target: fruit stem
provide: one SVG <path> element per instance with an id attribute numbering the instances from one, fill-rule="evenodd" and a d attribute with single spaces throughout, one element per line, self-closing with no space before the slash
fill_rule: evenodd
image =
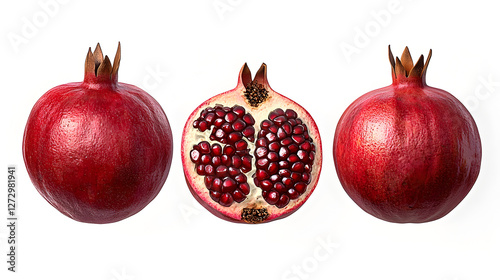
<path id="1" fill-rule="evenodd" d="M 397 56 L 395 60 L 389 44 L 388 49 L 392 75 L 393 85 L 403 86 L 412 85 L 422 87 L 426 86 L 426 73 L 429 62 L 432 55 L 432 49 L 430 50 L 425 64 L 424 63 L 424 57 L 422 54 L 414 65 L 408 46 L 405 48 L 401 57 L 401 61 Z"/>
<path id="2" fill-rule="evenodd" d="M 85 63 L 85 68 L 84 83 L 88 84 L 88 86 L 93 88 L 97 87 L 108 86 L 113 86 L 117 84 L 118 78 L 118 71 L 120 63 L 121 57 L 121 45 L 119 41 L 113 64 L 112 65 L 108 55 L 103 58 L 103 54 L 99 42 L 97 45 L 93 53 L 89 47 Z"/>

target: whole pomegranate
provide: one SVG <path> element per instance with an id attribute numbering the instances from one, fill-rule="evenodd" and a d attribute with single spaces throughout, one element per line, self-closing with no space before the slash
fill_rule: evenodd
<path id="1" fill-rule="evenodd" d="M 481 144 L 478 130 L 473 118 L 467 110 L 454 96 L 443 90 L 427 86 L 425 79 L 426 71 L 431 55 L 431 50 L 425 63 L 422 55 L 414 65 L 408 47 L 404 50 L 402 57 L 395 60 L 389 46 L 389 57 L 392 68 L 392 85 L 369 92 L 354 101 L 341 116 L 336 129 L 333 146 L 333 154 L 338 177 L 348 195 L 364 210 L 374 216 L 387 221 L 399 223 L 420 223 L 436 220 L 446 215 L 459 204 L 471 189 L 479 174 L 481 158 Z"/>
<path id="2" fill-rule="evenodd" d="M 315 188 L 319 178 L 322 162 L 322 155 L 320 135 L 314 120 L 306 110 L 295 102 L 272 90 L 268 83 L 266 65 L 263 63 L 253 79 L 246 63 L 240 71 L 238 83 L 235 89 L 217 95 L 204 102 L 193 111 L 185 125 L 182 140 L 182 159 L 186 181 L 193 196 L 206 208 L 215 215 L 228 221 L 244 223 L 262 223 L 286 217 L 296 211 L 308 198 Z"/>
<path id="3" fill-rule="evenodd" d="M 104 59 L 99 43 L 93 53 L 89 48 L 86 60 L 84 81 L 65 84 L 52 88 L 41 97 L 34 106 L 28 119 L 24 134 L 23 145 L 23 154 L 26 167 L 33 184 L 42 196 L 53 206 L 67 216 L 78 221 L 92 223 L 109 223 L 119 221 L 137 213 L 153 200 L 161 189 L 168 175 L 172 158 L 172 135 L 170 126 L 166 116 L 160 105 L 149 95 L 138 87 L 117 81 L 121 52 L 120 43 L 112 65 L 107 55 Z"/>

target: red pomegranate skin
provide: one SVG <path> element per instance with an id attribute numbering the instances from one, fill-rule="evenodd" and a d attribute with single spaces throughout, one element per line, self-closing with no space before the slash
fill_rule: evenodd
<path id="1" fill-rule="evenodd" d="M 334 154 L 335 164 L 340 181 L 348 195 L 365 211 L 383 220 L 399 223 L 420 223 L 436 220 L 446 215 L 459 204 L 470 191 L 479 174 L 481 158 L 481 144 L 478 130 L 473 118 L 467 110 L 456 98 L 446 91 L 425 85 L 425 68 L 422 77 L 396 77 L 393 70 L 393 84 L 367 93 L 356 100 L 348 107 L 339 120 L 334 139 Z"/>
<path id="2" fill-rule="evenodd" d="M 97 77 L 92 73 L 86 73 L 84 82 L 70 83 L 53 88 L 43 95 L 35 104 L 28 119 L 24 134 L 23 149 L 24 160 L 30 177 L 37 190 L 50 204 L 64 214 L 75 220 L 90 223 L 110 223 L 124 219 L 138 212 L 154 199 L 162 187 L 167 178 L 172 158 L 172 137 L 169 123 L 165 114 L 160 105 L 148 94 L 136 86 L 117 82 L 117 77 L 107 78 Z"/>

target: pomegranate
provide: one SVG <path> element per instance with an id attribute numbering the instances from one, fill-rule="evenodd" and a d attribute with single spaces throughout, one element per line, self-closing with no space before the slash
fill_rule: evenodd
<path id="1" fill-rule="evenodd" d="M 470 191 L 479 174 L 481 158 L 481 144 L 478 130 L 473 118 L 464 106 L 454 96 L 443 90 L 427 86 L 425 76 L 432 52 L 430 51 L 425 64 L 423 54 L 414 65 L 408 47 L 395 61 L 389 46 L 389 57 L 392 69 L 392 85 L 369 92 L 355 100 L 341 116 L 336 129 L 333 146 L 333 155 L 338 176 L 344 189 L 357 205 L 370 214 L 383 220 L 399 223 L 419 223 L 433 221 L 446 215 L 456 207 Z"/>
<path id="2" fill-rule="evenodd" d="M 119 221 L 137 213 L 156 197 L 166 180 L 172 160 L 172 135 L 170 125 L 164 112 L 155 99 L 138 87 L 117 81 L 121 52 L 120 43 L 112 65 L 107 55 L 104 59 L 99 43 L 93 52 L 89 49 L 86 59 L 84 81 L 60 85 L 49 90 L 34 105 L 26 125 L 23 142 L 23 154 L 26 167 L 33 184 L 42 196 L 53 206 L 62 213 L 75 220 L 90 223 L 109 223 Z"/>
<path id="3" fill-rule="evenodd" d="M 216 216 L 229 221 L 243 223 L 263 223 L 286 217 L 293 213 L 309 198 L 316 186 L 319 178 L 322 162 L 321 140 L 316 124 L 308 112 L 300 105 L 271 89 L 267 79 L 267 67 L 263 63 L 253 79 L 246 63 L 241 69 L 236 88 L 210 98 L 195 109 L 189 117 L 183 131 L 181 153 L 185 177 L 192 194 L 202 205 Z"/>

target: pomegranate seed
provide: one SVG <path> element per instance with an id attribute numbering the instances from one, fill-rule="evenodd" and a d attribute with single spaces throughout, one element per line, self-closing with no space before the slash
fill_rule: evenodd
<path id="1" fill-rule="evenodd" d="M 200 155 L 199 151 L 195 150 L 192 150 L 190 154 L 191 161 L 195 163 L 199 163 L 198 162 L 200 159 Z"/>
<path id="2" fill-rule="evenodd" d="M 279 169 L 279 165 L 275 162 L 271 162 L 268 167 L 267 170 L 269 174 L 275 174 Z"/>
<path id="3" fill-rule="evenodd" d="M 266 134 L 266 137 L 269 142 L 273 142 L 277 140 L 277 136 L 274 133 L 270 132 Z"/>
<path id="4" fill-rule="evenodd" d="M 227 193 L 223 193 L 220 198 L 219 202 L 222 206 L 229 207 L 233 202 L 234 201 L 232 196 L 231 195 Z"/>
<path id="5" fill-rule="evenodd" d="M 273 142 L 269 144 L 269 149 L 270 151 L 274 151 L 277 152 L 280 148 L 280 146 L 278 142 Z"/>
<path id="6" fill-rule="evenodd" d="M 228 135 L 229 144 L 230 143 L 234 143 L 242 139 L 243 135 L 239 132 L 233 132 Z"/>
<path id="7" fill-rule="evenodd" d="M 247 142 L 244 140 L 240 140 L 235 143 L 235 145 L 236 149 L 241 151 L 242 150 L 246 150 L 248 146 Z"/>
<path id="8" fill-rule="evenodd" d="M 208 113 L 205 117 L 205 121 L 209 124 L 207 125 L 212 125 L 212 124 L 215 119 L 215 114 L 212 112 Z"/>
<path id="9" fill-rule="evenodd" d="M 229 192 L 229 193 L 234 191 L 236 188 L 237 184 L 235 180 L 231 178 L 225 178 L 222 184 L 222 192 L 226 193 Z"/>
<path id="10" fill-rule="evenodd" d="M 212 187 L 212 185 L 214 178 L 213 176 L 206 176 L 204 179 L 205 186 L 210 190 Z"/>
<path id="11" fill-rule="evenodd" d="M 199 121 L 197 120 L 196 119 L 193 123 L 193 127 L 196 128 L 198 128 L 199 124 Z"/>
<path id="12" fill-rule="evenodd" d="M 273 122 L 277 125 L 281 125 L 287 121 L 287 120 L 286 116 L 280 116 L 276 117 L 274 120 L 273 118 Z"/>
<path id="13" fill-rule="evenodd" d="M 297 113 L 294 111 L 290 109 L 287 109 L 285 112 L 286 117 L 289 119 L 293 119 L 297 118 Z"/>
<path id="14" fill-rule="evenodd" d="M 245 122 L 243 120 L 239 119 L 235 121 L 232 125 L 232 129 L 235 131 L 242 131 L 246 126 Z"/>
<path id="15" fill-rule="evenodd" d="M 300 149 L 307 151 L 309 151 L 311 148 L 311 144 L 309 142 L 305 142 L 300 145 Z"/>
<path id="16" fill-rule="evenodd" d="M 305 191 L 307 187 L 307 185 L 306 184 L 302 182 L 299 182 L 294 185 L 294 189 L 301 194 L 303 194 Z"/>
<path id="17" fill-rule="evenodd" d="M 205 121 L 200 121 L 198 125 L 198 129 L 202 132 L 206 131 L 207 130 L 209 126 L 207 122 Z"/>
<path id="18" fill-rule="evenodd" d="M 267 148 L 265 147 L 260 147 L 255 150 L 255 154 L 257 158 L 262 158 L 266 156 L 268 152 Z"/>
<path id="19" fill-rule="evenodd" d="M 235 177 L 236 175 L 241 174 L 238 168 L 230 167 L 228 169 L 229 174 L 231 177 Z"/>
<path id="20" fill-rule="evenodd" d="M 309 153 L 309 159 L 311 163 L 314 161 L 315 153 L 316 152 L 312 151 Z"/>
<path id="21" fill-rule="evenodd" d="M 294 126 L 298 124 L 296 119 L 289 119 L 288 122 L 291 126 Z"/>
<path id="22" fill-rule="evenodd" d="M 233 200 L 239 203 L 243 201 L 247 197 L 239 190 L 237 189 L 233 191 L 232 196 Z"/>
<path id="23" fill-rule="evenodd" d="M 255 121 L 251 114 L 245 114 L 242 118 L 242 119 L 246 124 L 251 126 L 255 124 Z"/>
<path id="24" fill-rule="evenodd" d="M 275 183 L 279 181 L 280 179 L 279 175 L 275 174 L 273 175 L 271 175 L 269 179 L 271 180 L 271 182 Z"/>
<path id="25" fill-rule="evenodd" d="M 285 169 L 280 169 L 278 173 L 281 177 L 289 177 L 291 176 L 291 172 L 289 170 Z"/>
<path id="26" fill-rule="evenodd" d="M 257 170 L 256 174 L 256 178 L 260 181 L 264 180 L 269 178 L 269 174 L 266 171 L 262 170 L 258 169 L 260 170 Z"/>
<path id="27" fill-rule="evenodd" d="M 214 178 L 213 182 L 212 183 L 212 189 L 210 189 L 214 191 L 221 192 L 222 190 L 222 180 L 219 178 Z"/>
<path id="28" fill-rule="evenodd" d="M 311 183 L 310 182 L 310 174 L 306 172 L 304 173 L 302 173 L 302 181 L 306 183 L 307 184 Z"/>
<path id="29" fill-rule="evenodd" d="M 248 183 L 243 183 L 239 185 L 239 188 L 242 193 L 246 195 L 248 195 L 250 192 L 250 185 L 249 187 Z"/>
<path id="30" fill-rule="evenodd" d="M 236 105 L 234 106 L 233 106 L 232 110 L 237 116 L 241 118 L 242 117 L 245 115 L 245 110 L 242 106 Z"/>
<path id="31" fill-rule="evenodd" d="M 300 193 L 295 190 L 296 189 L 291 188 L 290 189 L 289 188 L 287 192 L 288 196 L 292 199 L 295 199 L 299 197 L 300 195 Z"/>
<path id="32" fill-rule="evenodd" d="M 232 156 L 231 161 L 232 164 L 231 165 L 236 168 L 240 168 L 242 166 L 242 162 L 241 158 L 235 155 L 236 156 Z"/>
<path id="33" fill-rule="evenodd" d="M 234 154 L 235 150 L 235 148 L 233 146 L 229 145 L 225 145 L 223 153 L 225 154 L 223 155 L 227 155 L 230 156 Z"/>
<path id="34" fill-rule="evenodd" d="M 296 162 L 292 164 L 291 170 L 295 172 L 303 172 L 304 170 L 304 163 L 300 162 Z"/>
<path id="35" fill-rule="evenodd" d="M 255 132 L 255 130 L 253 126 L 249 126 L 245 128 L 241 133 L 251 141 L 254 141 L 249 137 L 253 137 L 251 138 L 253 139 Z"/>
<path id="36" fill-rule="evenodd" d="M 292 153 L 296 153 L 299 149 L 299 148 L 296 144 L 292 144 L 288 146 L 289 151 Z"/>
<path id="37" fill-rule="evenodd" d="M 206 165 L 207 164 L 211 163 L 211 156 L 207 154 L 205 154 L 201 156 L 201 163 Z"/>
<path id="38" fill-rule="evenodd" d="M 224 119 L 220 118 L 217 118 L 214 122 L 214 126 L 219 127 L 220 127 L 225 123 Z"/>
<path id="39" fill-rule="evenodd" d="M 220 156 L 214 156 L 211 161 L 214 166 L 216 167 L 220 165 L 221 165 L 222 161 Z"/>
<path id="40" fill-rule="evenodd" d="M 274 184 L 274 189 L 281 194 L 287 191 L 287 189 L 283 183 L 279 182 L 278 182 Z"/>
<path id="41" fill-rule="evenodd" d="M 304 132 L 304 126 L 300 125 L 298 125 L 294 127 L 293 130 L 293 134 L 300 135 L 298 134 L 303 134 Z"/>
<path id="42" fill-rule="evenodd" d="M 263 159 L 258 159 L 256 163 L 256 164 L 259 168 L 264 169 L 268 166 L 269 162 L 270 161 L 266 158 L 261 158 Z"/>
<path id="43" fill-rule="evenodd" d="M 260 137 L 262 138 L 258 138 L 256 142 L 256 146 L 259 147 L 263 147 L 267 146 L 267 142 L 268 143 L 266 138 Z"/>
<path id="44" fill-rule="evenodd" d="M 286 159 L 291 163 L 294 163 L 300 160 L 299 159 L 297 156 L 298 155 L 292 154 Z"/>
<path id="45" fill-rule="evenodd" d="M 290 123 L 284 123 L 282 126 L 282 127 L 285 132 L 287 136 L 291 134 L 292 132 L 292 127 Z"/>
<path id="46" fill-rule="evenodd" d="M 237 115 L 231 112 L 230 112 L 226 114 L 224 118 L 226 122 L 231 123 L 232 123 L 238 118 Z"/>
<path id="47" fill-rule="evenodd" d="M 287 148 L 283 147 L 281 147 L 278 153 L 281 160 L 282 159 L 286 159 L 289 155 L 290 154 Z"/>
<path id="48" fill-rule="evenodd" d="M 272 205 L 276 204 L 278 201 L 280 196 L 278 192 L 274 191 L 270 191 L 265 198 L 266 202 L 267 202 Z"/>
<path id="49" fill-rule="evenodd" d="M 278 130 L 278 126 L 274 125 L 271 125 L 268 129 L 269 131 L 275 134 L 276 134 Z"/>
<path id="50" fill-rule="evenodd" d="M 205 174 L 208 175 L 215 175 L 215 171 L 213 167 L 214 166 L 209 165 L 205 165 Z"/>
<path id="51" fill-rule="evenodd" d="M 291 177 L 293 181 L 294 179 L 294 182 L 297 182 L 301 180 L 301 173 L 293 172 L 292 171 Z"/>
<path id="52" fill-rule="evenodd" d="M 263 120 L 265 121 L 262 121 L 260 126 L 262 130 L 266 130 L 267 129 L 272 125 L 273 125 L 271 121 L 267 120 Z"/>
<path id="53" fill-rule="evenodd" d="M 228 176 L 228 168 L 226 166 L 222 165 L 216 168 L 216 173 L 217 177 L 223 178 L 224 177 Z"/>
<path id="54" fill-rule="evenodd" d="M 220 108 L 218 108 L 215 110 L 215 114 L 219 117 L 221 117 L 221 118 L 225 116 L 226 113 Z"/>
<path id="55" fill-rule="evenodd" d="M 220 198 L 222 194 L 220 192 L 214 191 L 210 191 L 210 196 L 214 201 L 219 202 Z"/>
<path id="56" fill-rule="evenodd" d="M 293 143 L 292 139 L 289 137 L 285 138 L 280 141 L 280 143 L 282 146 L 287 146 Z"/>
<path id="57" fill-rule="evenodd" d="M 282 160 L 283 161 L 279 161 L 278 163 L 280 167 L 280 168 L 285 169 L 289 168 L 289 162 Z"/>
<path id="58" fill-rule="evenodd" d="M 269 180 L 263 180 L 265 181 L 261 181 L 258 185 L 263 191 L 267 191 L 271 190 L 272 186 L 273 188 L 273 183 Z"/>
<path id="59" fill-rule="evenodd" d="M 281 208 L 285 207 L 289 203 L 290 199 L 286 194 L 282 194 L 280 197 L 279 201 L 276 203 L 276 207 Z"/>
<path id="60" fill-rule="evenodd" d="M 202 165 L 198 165 L 196 168 L 197 174 L 200 175 L 205 175 L 204 167 L 206 166 Z"/>
<path id="61" fill-rule="evenodd" d="M 278 153 L 274 152 L 270 152 L 267 154 L 267 158 L 271 161 L 277 161 L 279 160 L 279 156 Z"/>
<path id="62" fill-rule="evenodd" d="M 292 179 L 288 177 L 284 177 L 282 180 L 282 183 L 288 188 L 292 187 L 294 182 L 293 181 Z"/>
<path id="63" fill-rule="evenodd" d="M 219 138 L 219 139 L 224 137 L 225 136 L 225 132 L 221 129 L 217 129 L 215 132 L 215 137 Z"/>
<path id="64" fill-rule="evenodd" d="M 200 152 L 206 154 L 206 153 L 210 153 L 210 145 L 207 141 L 203 141 L 199 143 Z"/>
<path id="65" fill-rule="evenodd" d="M 224 122 L 226 123 L 222 124 L 221 128 L 223 132 L 224 131 L 226 133 L 231 133 L 233 131 L 232 126 L 230 123 Z"/>
<path id="66" fill-rule="evenodd" d="M 252 168 L 252 157 L 250 156 L 244 156 L 242 160 L 242 170 L 244 170 L 244 172 L 247 172 L 251 170 Z"/>
<path id="67" fill-rule="evenodd" d="M 283 128 L 280 127 L 278 130 L 276 136 L 277 134 L 278 139 L 282 140 L 283 139 L 286 137 L 287 137 L 287 135 L 285 131 L 284 132 Z"/>
<path id="68" fill-rule="evenodd" d="M 297 144 L 300 144 L 304 142 L 305 140 L 304 136 L 302 135 L 292 135 L 291 137 L 293 141 Z"/>
<path id="69" fill-rule="evenodd" d="M 247 182 L 247 178 L 244 174 L 240 173 L 234 177 L 234 180 L 238 183 L 245 183 Z"/>
<path id="70" fill-rule="evenodd" d="M 311 170 L 311 165 L 309 164 L 305 164 L 304 169 L 306 172 L 311 172 L 312 168 Z"/>

